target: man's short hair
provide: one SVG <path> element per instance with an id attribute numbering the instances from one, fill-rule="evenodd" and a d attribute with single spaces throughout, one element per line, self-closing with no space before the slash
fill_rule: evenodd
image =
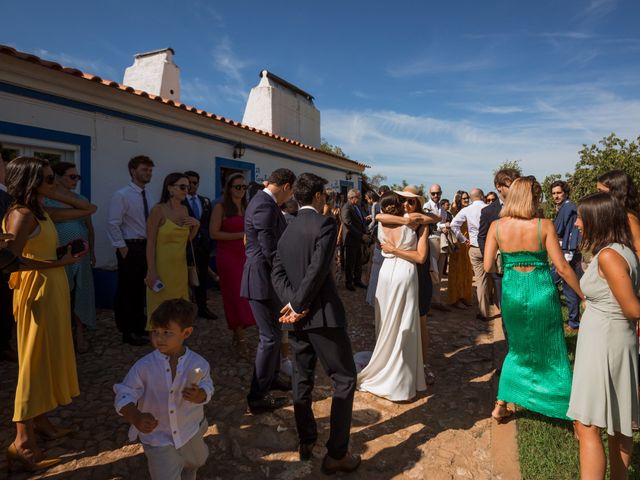
<path id="1" fill-rule="evenodd" d="M 188 177 L 194 177 L 200 180 L 200 177 L 198 173 L 194 171 L 190 170 L 185 172 L 184 171 L 184 175 Z"/>
<path id="2" fill-rule="evenodd" d="M 285 168 L 280 168 L 273 171 L 267 180 L 268 184 L 273 184 L 279 186 L 283 186 L 287 184 L 293 185 L 296 179 L 296 175 L 290 170 Z"/>
<path id="3" fill-rule="evenodd" d="M 379 196 L 381 196 L 386 193 L 390 191 L 391 191 L 391 189 L 390 187 L 386 185 L 383 185 L 379 187 L 378 192 Z"/>
<path id="4" fill-rule="evenodd" d="M 352 188 L 354 189 L 350 189 L 347 194 L 347 199 L 349 199 L 362 196 L 361 195 L 361 193 L 358 189 Z"/>
<path id="5" fill-rule="evenodd" d="M 570 191 L 570 187 L 568 183 L 564 181 L 560 180 L 555 180 L 551 185 L 551 192 L 555 187 L 560 187 L 567 197 L 569 197 Z"/>
<path id="6" fill-rule="evenodd" d="M 197 312 L 197 308 L 195 304 L 185 299 L 178 298 L 163 301 L 152 314 L 150 321 L 152 327 L 157 328 L 164 328 L 168 327 L 170 322 L 172 321 L 178 324 L 182 330 L 193 326 Z"/>
<path id="7" fill-rule="evenodd" d="M 146 165 L 154 168 L 154 162 L 147 156 L 142 155 L 138 155 L 130 159 L 128 163 L 128 167 L 129 171 L 137 169 L 141 165 Z"/>
<path id="8" fill-rule="evenodd" d="M 300 206 L 311 205 L 316 194 L 317 193 L 321 193 L 325 190 L 325 186 L 328 182 L 327 180 L 312 173 L 302 173 L 297 179 L 293 188 L 293 194 Z"/>
<path id="9" fill-rule="evenodd" d="M 515 169 L 509 168 L 505 168 L 507 169 L 502 169 L 497 172 L 494 177 L 494 184 L 496 188 L 500 186 L 508 187 L 512 184 L 514 180 L 520 177 L 520 173 Z"/>

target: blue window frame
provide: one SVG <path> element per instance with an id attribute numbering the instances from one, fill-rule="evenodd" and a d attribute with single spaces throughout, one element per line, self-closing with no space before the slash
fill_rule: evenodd
<path id="1" fill-rule="evenodd" d="M 215 196 L 217 200 L 223 193 L 222 176 L 222 169 L 228 169 L 240 170 L 244 172 L 246 177 L 249 173 L 247 180 L 250 181 L 255 181 L 255 172 L 256 168 L 254 163 L 238 161 L 221 157 L 216 157 L 215 162 L 215 170 L 214 174 L 215 184 Z"/>

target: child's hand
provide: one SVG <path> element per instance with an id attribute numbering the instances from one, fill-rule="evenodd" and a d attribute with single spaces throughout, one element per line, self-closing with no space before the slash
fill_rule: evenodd
<path id="1" fill-rule="evenodd" d="M 158 423 L 157 419 L 153 415 L 149 413 L 141 412 L 133 423 L 138 430 L 143 433 L 150 433 L 157 427 Z"/>
<path id="2" fill-rule="evenodd" d="M 193 383 L 191 387 L 187 387 L 183 389 L 182 394 L 184 399 L 197 404 L 204 403 L 206 400 L 206 392 Z"/>

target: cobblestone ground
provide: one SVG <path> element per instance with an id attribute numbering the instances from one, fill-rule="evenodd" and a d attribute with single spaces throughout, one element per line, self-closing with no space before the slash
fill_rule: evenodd
<path id="1" fill-rule="evenodd" d="M 431 365 L 437 376 L 436 383 L 412 402 L 393 403 L 362 392 L 356 394 L 351 442 L 351 450 L 362 455 L 363 463 L 353 478 L 382 479 L 398 478 L 459 479 L 487 479 L 501 477 L 494 472 L 491 445 L 495 429 L 488 420 L 493 400 L 494 344 L 491 324 L 475 320 L 476 309 L 434 312 L 429 321 L 432 342 Z M 209 461 L 199 472 L 200 479 L 321 478 L 320 465 L 328 432 L 331 386 L 319 366 L 314 408 L 321 436 L 311 462 L 299 462 L 292 406 L 269 414 L 253 416 L 246 412 L 245 396 L 252 372 L 252 357 L 257 339 L 255 329 L 248 329 L 251 353 L 243 358 L 231 349 L 231 336 L 224 320 L 219 291 L 210 291 L 210 305 L 221 317 L 214 321 L 200 319 L 188 345 L 210 361 L 216 393 L 205 409 L 210 426 L 205 438 L 210 450 Z M 81 394 L 71 405 L 59 409 L 52 414 L 53 421 L 75 426 L 77 431 L 69 438 L 46 443 L 48 455 L 63 455 L 63 464 L 34 476 L 18 470 L 9 478 L 138 479 L 147 478 L 146 461 L 140 445 L 127 440 L 128 425 L 114 412 L 112 385 L 122 379 L 130 366 L 152 347 L 132 347 L 121 343 L 110 310 L 99 313 L 98 329 L 91 337 L 92 351 L 77 357 Z M 364 304 L 364 290 L 350 292 L 342 289 L 341 293 L 348 312 L 350 334 L 355 351 L 372 350 L 375 343 L 373 309 Z M 0 447 L 4 449 L 11 443 L 14 432 L 10 422 L 17 369 L 13 364 L 0 363 Z M 7 470 L 3 454 L 0 458 L 0 472 Z"/>

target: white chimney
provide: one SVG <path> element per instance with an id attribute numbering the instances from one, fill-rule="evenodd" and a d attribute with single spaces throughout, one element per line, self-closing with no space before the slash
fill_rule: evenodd
<path id="1" fill-rule="evenodd" d="M 180 100 L 180 82 L 179 67 L 173 63 L 173 56 L 175 53 L 172 48 L 167 48 L 149 52 L 136 54 L 134 64 L 125 70 L 123 83 L 136 89 L 179 102 Z"/>
<path id="2" fill-rule="evenodd" d="M 320 132 L 320 113 L 313 103 L 313 96 L 270 72 L 264 70 L 260 73 L 261 79 L 258 85 L 251 90 L 247 103 L 242 123 L 269 132 L 316 147 L 320 146 L 321 139 Z"/>

